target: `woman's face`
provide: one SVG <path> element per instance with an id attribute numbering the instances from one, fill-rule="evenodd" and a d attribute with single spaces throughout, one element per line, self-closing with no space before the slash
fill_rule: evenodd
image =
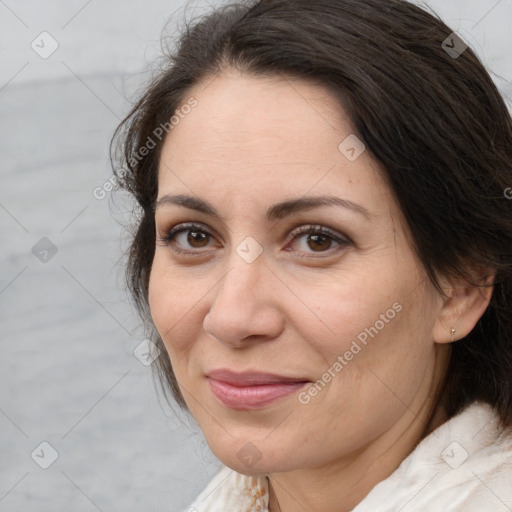
<path id="1" fill-rule="evenodd" d="M 424 429 L 444 360 L 433 334 L 442 304 L 413 253 L 403 219 L 376 162 L 353 136 L 354 130 L 345 112 L 325 89 L 301 80 L 247 76 L 231 71 L 200 83 L 189 92 L 198 103 L 176 124 L 165 141 L 160 163 L 156 214 L 157 242 L 150 280 L 149 299 L 153 319 L 167 349 L 181 392 L 214 453 L 227 465 L 247 475 L 316 467 L 355 456 L 370 446 Z"/>

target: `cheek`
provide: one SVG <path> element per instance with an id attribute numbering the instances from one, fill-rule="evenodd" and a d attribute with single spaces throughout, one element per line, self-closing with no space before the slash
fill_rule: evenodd
<path id="1" fill-rule="evenodd" d="M 392 267 L 380 267 L 380 271 L 369 275 L 368 268 L 360 269 L 355 268 L 342 279 L 326 279 L 323 286 L 315 287 L 319 292 L 311 294 L 311 287 L 304 283 L 298 295 L 317 298 L 307 302 L 317 316 L 310 315 L 301 321 L 303 339 L 308 340 L 311 362 L 314 366 L 316 377 L 337 382 L 331 388 L 331 394 L 357 385 L 359 392 L 366 390 L 371 394 L 379 384 L 376 375 L 382 375 L 392 388 L 403 379 L 411 381 L 413 388 L 423 371 L 432 347 L 431 336 L 434 316 L 429 297 L 424 293 L 420 284 L 422 280 L 417 268 L 411 266 L 407 272 L 393 272 Z M 330 380 L 329 371 L 337 377 Z"/>
<path id="2" fill-rule="evenodd" d="M 165 334 L 166 328 L 169 329 L 172 324 L 170 317 L 172 313 L 171 303 L 172 297 L 171 291 L 172 285 L 166 277 L 162 275 L 160 260 L 156 253 L 151 270 L 148 288 L 148 301 L 151 315 L 154 325 L 165 343 L 166 338 Z"/>
<path id="3" fill-rule="evenodd" d="M 373 285 L 369 286 L 366 278 L 354 272 L 347 278 L 326 278 L 324 286 L 315 286 L 316 290 L 312 294 L 311 285 L 303 284 L 297 295 L 308 297 L 307 303 L 313 314 L 303 317 L 302 326 L 302 333 L 305 339 L 311 340 L 317 351 L 322 354 L 324 362 L 332 362 L 332 358 L 351 350 L 355 353 L 359 351 L 357 345 L 363 348 L 375 337 L 389 331 L 400 323 L 403 308 L 400 302 L 402 295 L 399 288 L 383 279 L 379 282 L 373 281 Z"/>
<path id="4" fill-rule="evenodd" d="M 307 404 L 303 411 L 305 423 L 310 423 L 308 430 L 314 425 L 320 431 L 325 430 L 325 424 L 337 424 L 347 435 L 347 439 L 359 442 L 361 435 L 373 435 L 382 427 L 388 427 L 404 412 L 404 403 L 410 405 L 425 378 L 431 353 L 431 346 L 428 329 L 430 320 L 429 308 L 422 293 L 411 293 L 407 287 L 383 288 L 348 287 L 348 282 L 343 292 L 331 294 L 321 307 L 317 307 L 319 314 L 336 334 L 325 338 L 316 333 L 312 321 L 307 336 L 315 355 L 310 353 L 308 359 L 315 367 L 316 384 L 307 389 L 299 398 L 300 404 Z"/>
<path id="5" fill-rule="evenodd" d="M 150 276 L 148 291 L 148 298 L 151 315 L 156 328 L 162 339 L 172 359 L 174 354 L 189 350 L 191 345 L 190 341 L 202 325 L 198 317 L 201 313 L 202 300 L 205 288 L 197 280 L 190 276 L 186 279 L 180 276 L 172 265 L 166 262 L 165 256 L 159 253 L 157 248 Z"/>

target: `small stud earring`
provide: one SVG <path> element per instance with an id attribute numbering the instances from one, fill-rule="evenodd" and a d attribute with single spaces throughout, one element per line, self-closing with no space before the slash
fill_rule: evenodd
<path id="1" fill-rule="evenodd" d="M 450 333 L 451 337 L 451 341 L 453 344 L 454 340 L 454 335 L 456 331 L 456 329 L 452 328 L 451 329 Z"/>

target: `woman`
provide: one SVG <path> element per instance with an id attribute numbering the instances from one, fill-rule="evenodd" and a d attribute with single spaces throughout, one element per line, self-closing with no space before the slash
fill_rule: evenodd
<path id="1" fill-rule="evenodd" d="M 512 184 L 512 121 L 501 96 L 476 56 L 445 24 L 415 5 L 399 0 L 272 0 L 229 5 L 199 20 L 183 34 L 166 70 L 154 81 L 118 130 L 126 172 L 120 179 L 139 204 L 141 213 L 131 248 L 128 272 L 131 291 L 161 353 L 157 363 L 163 385 L 195 417 L 211 448 L 225 466 L 188 510 L 193 511 L 316 511 L 512 511 L 512 206 L 503 193 Z"/>

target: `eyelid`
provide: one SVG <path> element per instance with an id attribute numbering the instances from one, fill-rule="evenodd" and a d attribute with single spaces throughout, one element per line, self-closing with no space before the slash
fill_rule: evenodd
<path id="1" fill-rule="evenodd" d="M 317 259 L 331 256 L 341 248 L 354 245 L 351 239 L 339 232 L 321 224 L 304 224 L 292 230 L 286 239 L 286 246 L 304 234 L 322 235 L 326 236 L 338 244 L 338 247 L 329 249 L 325 251 L 307 251 L 295 250 L 294 252 L 307 254 L 307 256 L 301 256 L 306 259 Z M 213 238 L 217 237 L 205 225 L 199 222 L 183 222 L 175 225 L 166 231 L 164 236 L 158 236 L 158 241 L 162 242 L 164 246 L 174 245 L 172 249 L 175 253 L 187 255 L 200 256 L 208 252 L 208 247 L 201 249 L 185 249 L 178 245 L 173 243 L 176 237 L 181 233 L 194 230 L 205 234 Z M 287 246 L 284 250 L 288 252 L 293 252 Z"/>
<path id="2" fill-rule="evenodd" d="M 157 239 L 165 245 L 169 245 L 175 240 L 176 236 L 184 232 L 195 230 L 208 235 L 213 238 L 215 238 L 215 236 L 204 224 L 196 222 L 186 222 L 174 225 L 171 229 L 163 230 L 164 232 L 163 236 L 158 236 Z M 198 250 L 174 249 L 176 252 L 189 253 L 198 253 Z"/>
<path id="3" fill-rule="evenodd" d="M 307 234 L 311 232 L 314 234 L 318 234 L 325 235 L 331 237 L 335 241 L 339 243 L 349 244 L 351 245 L 354 243 L 347 236 L 340 233 L 326 226 L 319 224 L 307 224 L 298 227 L 291 232 L 287 239 L 287 242 L 291 241 L 301 234 Z"/>

